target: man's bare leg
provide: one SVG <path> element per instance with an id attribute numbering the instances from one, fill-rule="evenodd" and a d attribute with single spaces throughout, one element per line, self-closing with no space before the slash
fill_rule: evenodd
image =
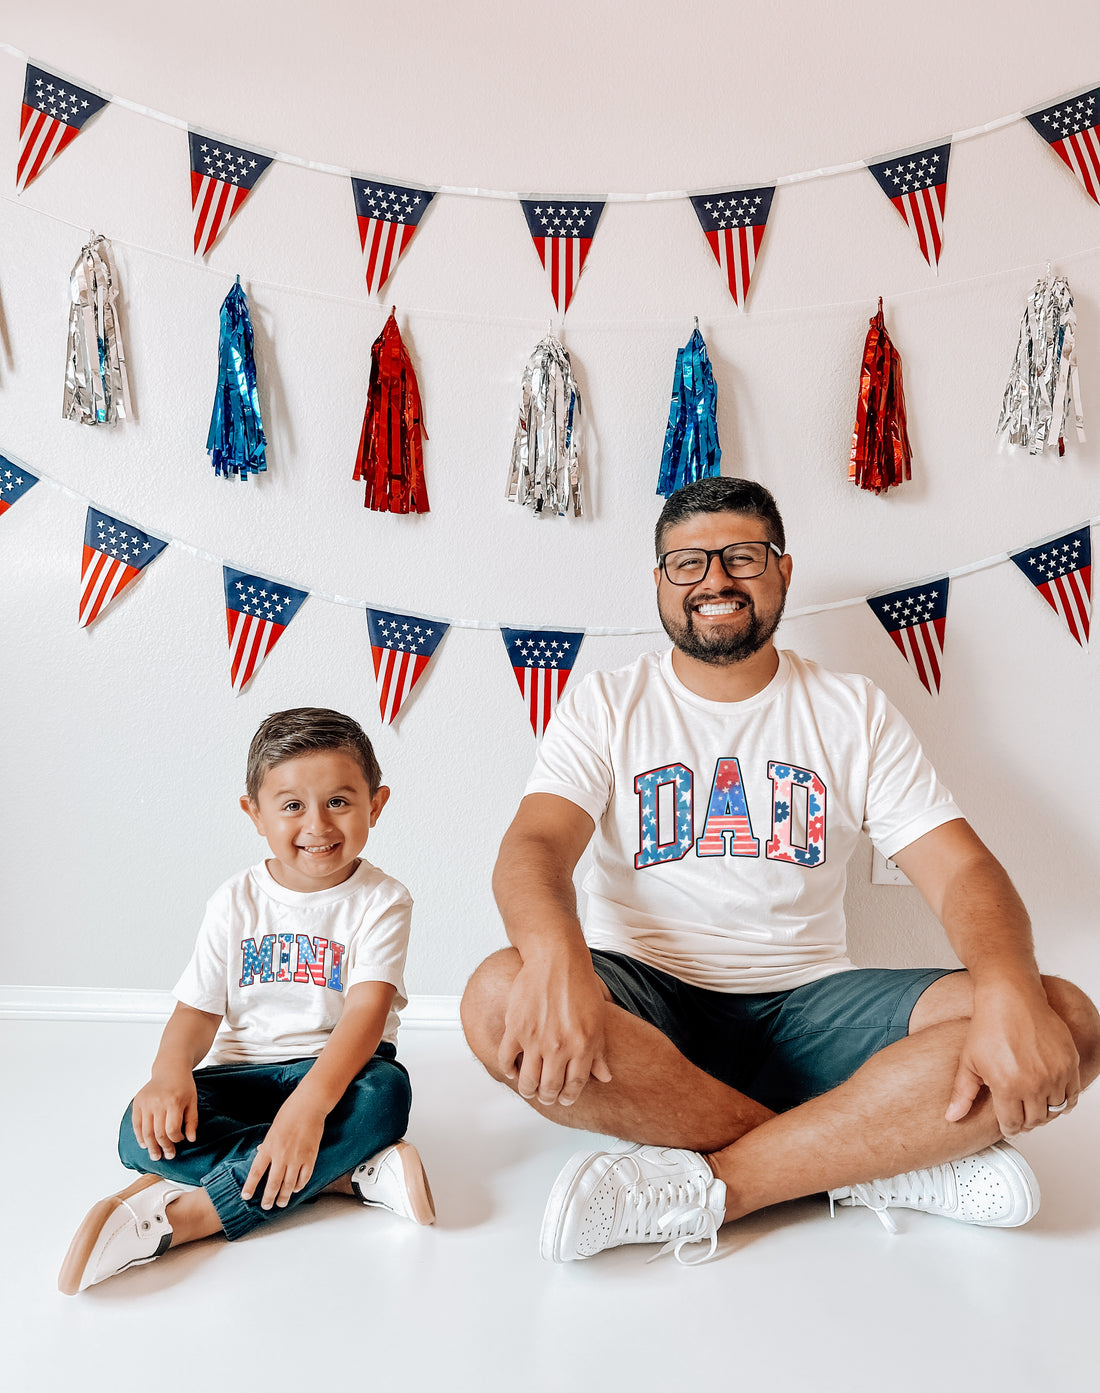
<path id="1" fill-rule="evenodd" d="M 612 1083 L 590 1082 L 573 1106 L 530 1104 L 554 1122 L 657 1145 L 701 1151 L 727 1190 L 726 1219 L 737 1218 L 769 1204 L 954 1160 L 985 1148 L 1001 1135 L 991 1104 L 983 1089 L 966 1119 L 949 1124 L 944 1118 L 969 1017 L 965 974 L 933 984 L 917 1003 L 911 1024 L 913 1033 L 872 1057 L 843 1086 L 781 1115 L 775 1114 L 697 1069 L 655 1028 L 608 1003 L 605 1029 Z M 496 1060 L 510 984 L 520 966 L 513 949 L 489 959 L 474 975 L 463 1002 L 463 1020 L 471 1046 L 495 1078 L 501 1078 Z M 1067 1023 L 1080 1051 L 1083 1086 L 1100 1072 L 1100 1021 L 1094 1007 L 1077 989 L 1055 979 L 1044 979 L 1052 1005 Z"/>

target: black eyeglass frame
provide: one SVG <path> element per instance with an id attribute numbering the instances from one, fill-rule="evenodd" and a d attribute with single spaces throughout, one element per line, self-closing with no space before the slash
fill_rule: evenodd
<path id="1" fill-rule="evenodd" d="M 724 573 L 731 580 L 756 578 L 766 571 L 770 553 L 774 552 L 778 559 L 785 555 L 778 545 L 773 542 L 752 541 L 726 544 L 722 549 L 708 549 L 693 547 L 673 549 L 658 556 L 658 567 L 671 584 L 682 587 L 698 584 L 709 574 L 712 559 L 717 556 Z M 736 576 L 731 575 L 723 559 L 723 553 L 729 549 L 749 545 L 762 545 L 769 549 L 765 553 L 763 565 L 760 570 L 749 575 L 743 574 Z M 683 551 L 705 553 L 706 560 L 702 575 L 695 580 L 685 581 L 677 581 L 670 576 L 666 567 L 666 560 L 670 556 Z"/>

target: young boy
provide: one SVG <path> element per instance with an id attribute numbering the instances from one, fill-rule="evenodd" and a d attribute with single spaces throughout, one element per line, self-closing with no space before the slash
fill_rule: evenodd
<path id="1" fill-rule="evenodd" d="M 118 1154 L 125 1165 L 142 1174 L 130 1187 L 92 1207 L 73 1239 L 59 1277 L 59 1289 L 70 1295 L 187 1242 L 222 1231 L 233 1240 L 328 1188 L 430 1225 L 435 1217 L 428 1181 L 415 1148 L 401 1140 L 407 1124 L 412 1091 L 395 1049 L 411 908 L 407 890 L 359 856 L 389 796 L 369 739 L 355 721 L 328 709 L 300 708 L 269 715 L 251 742 L 242 807 L 270 847 L 271 857 L 227 881 L 209 901 L 192 960 L 174 989 L 178 1004 L 165 1028 L 149 1081 L 137 1094 L 121 1123 Z"/>

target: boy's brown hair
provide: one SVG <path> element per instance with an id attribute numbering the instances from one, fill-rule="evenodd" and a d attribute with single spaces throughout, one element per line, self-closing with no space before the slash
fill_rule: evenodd
<path id="1" fill-rule="evenodd" d="M 251 803 L 256 804 L 260 787 L 268 772 L 277 765 L 301 755 L 328 750 L 346 750 L 359 764 L 373 796 L 382 784 L 382 774 L 370 740 L 356 720 L 330 709 L 304 707 L 272 713 L 261 723 L 250 744 L 246 768 L 246 791 Z"/>

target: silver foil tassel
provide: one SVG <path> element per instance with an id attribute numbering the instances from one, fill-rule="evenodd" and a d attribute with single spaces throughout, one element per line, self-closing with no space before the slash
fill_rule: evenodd
<path id="1" fill-rule="evenodd" d="M 549 333 L 539 343 L 527 364 L 523 376 L 520 414 L 514 439 L 506 494 L 510 501 L 530 508 L 538 516 L 565 515 L 571 504 L 574 516 L 582 516 L 582 497 L 579 460 L 581 399 L 568 354 L 560 340 Z"/>
<path id="2" fill-rule="evenodd" d="M 90 425 L 112 424 L 117 420 L 133 417 L 117 310 L 118 280 L 109 240 L 93 233 L 73 268 L 70 281 L 70 310 L 63 418 Z"/>
<path id="3" fill-rule="evenodd" d="M 1049 273 L 1037 282 L 1030 295 L 1024 313 L 1015 360 L 1005 390 L 997 430 L 1001 444 L 1021 447 L 1036 455 L 1054 447 L 1063 455 L 1067 422 L 1072 414 L 1079 442 L 1085 438 L 1076 348 L 1076 318 L 1071 290 L 1064 276 L 1053 277 Z"/>

